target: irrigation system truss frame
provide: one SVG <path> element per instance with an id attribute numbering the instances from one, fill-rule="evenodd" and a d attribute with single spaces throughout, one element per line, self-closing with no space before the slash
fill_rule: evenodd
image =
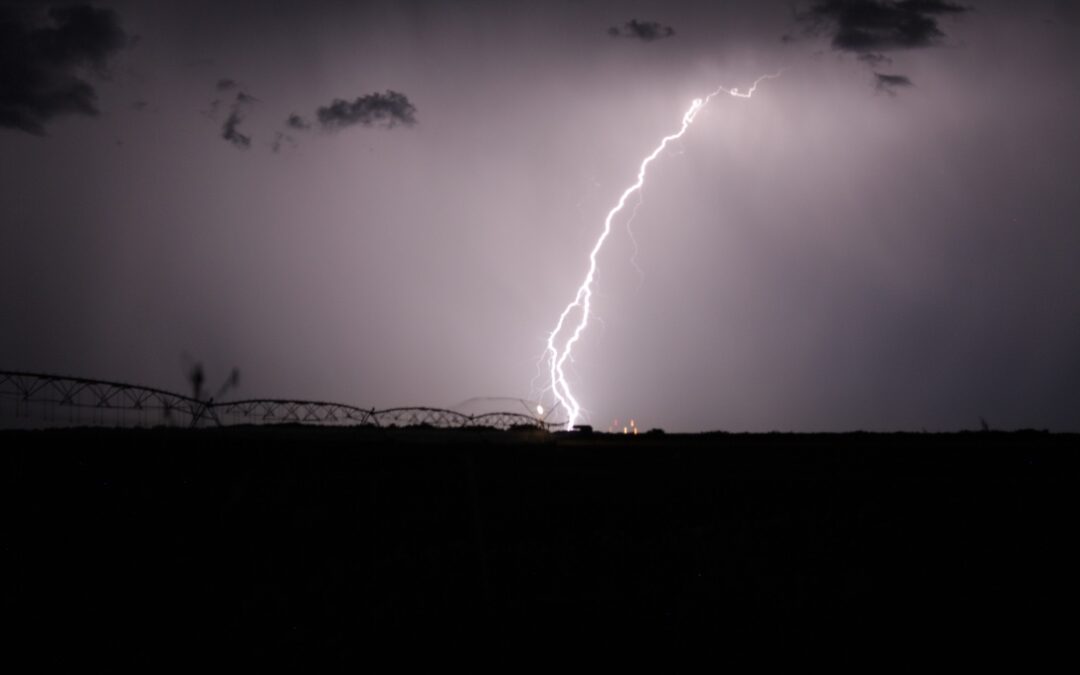
<path id="1" fill-rule="evenodd" d="M 3 401 L 14 402 L 14 418 L 25 420 L 40 418 L 54 424 L 63 423 L 62 417 L 67 414 L 67 422 L 103 425 L 111 412 L 113 426 L 153 426 L 157 424 L 194 427 L 211 425 L 226 426 L 233 424 L 298 424 L 394 427 L 424 426 L 439 428 L 487 428 L 504 429 L 528 427 L 550 430 L 561 428 L 566 423 L 551 423 L 542 418 L 514 412 L 497 412 L 469 415 L 452 410 L 427 407 L 401 407 L 379 410 L 332 402 L 289 399 L 250 399 L 224 402 L 206 401 L 168 391 L 126 383 L 21 371 L 0 371 L 0 419 L 4 417 Z M 87 421 L 80 416 L 83 411 L 91 412 L 91 420 Z"/>

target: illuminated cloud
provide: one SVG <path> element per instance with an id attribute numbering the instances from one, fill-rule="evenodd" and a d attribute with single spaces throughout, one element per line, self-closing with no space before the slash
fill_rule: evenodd
<path id="1" fill-rule="evenodd" d="M 372 126 L 381 124 L 387 128 L 393 128 L 399 124 L 410 126 L 416 123 L 415 115 L 416 109 L 404 94 L 388 89 L 385 93 L 376 93 L 360 96 L 351 102 L 341 99 L 335 99 L 330 105 L 321 107 L 317 111 L 317 118 L 322 128 L 328 130 L 337 130 L 356 125 Z"/>

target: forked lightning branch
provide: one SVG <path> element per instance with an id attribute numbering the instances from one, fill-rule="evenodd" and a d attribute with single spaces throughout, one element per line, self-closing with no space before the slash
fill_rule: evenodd
<path id="1" fill-rule="evenodd" d="M 671 142 L 680 139 L 686 132 L 700 111 L 717 95 L 726 94 L 738 98 L 751 98 L 762 81 L 778 77 L 781 73 L 777 73 L 760 77 L 745 91 L 734 88 L 721 87 L 703 98 L 695 99 L 683 116 L 681 126 L 678 131 L 663 138 L 658 145 L 640 164 L 635 182 L 624 190 L 615 206 L 607 213 L 600 235 L 589 254 L 588 270 L 573 299 L 562 311 L 554 328 L 547 337 L 545 357 L 550 378 L 549 387 L 557 406 L 561 406 L 567 413 L 567 428 L 572 429 L 582 415 L 582 407 L 573 393 L 566 374 L 567 362 L 571 359 L 574 346 L 579 342 L 589 323 L 593 286 L 597 270 L 597 257 L 611 232 L 613 222 L 618 214 L 623 211 L 630 197 L 642 189 L 650 164 L 659 157 Z"/>

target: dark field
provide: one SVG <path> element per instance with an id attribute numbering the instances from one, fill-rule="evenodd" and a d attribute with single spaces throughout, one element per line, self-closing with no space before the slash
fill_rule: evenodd
<path id="1" fill-rule="evenodd" d="M 578 644 L 629 651 L 648 647 L 783 652 L 874 650 L 880 655 L 942 648 L 1046 653 L 1074 641 L 1077 603 L 1076 505 L 1079 437 L 1039 433 L 591 436 L 513 432 L 264 427 L 194 430 L 66 430 L 0 433 L 4 474 L 7 638 L 40 663 L 271 663 L 275 664 L 364 663 L 372 653 L 396 649 L 401 656 L 511 647 L 557 650 Z"/>

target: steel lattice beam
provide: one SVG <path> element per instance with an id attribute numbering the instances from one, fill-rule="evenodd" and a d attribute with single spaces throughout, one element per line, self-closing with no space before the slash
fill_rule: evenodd
<path id="1" fill-rule="evenodd" d="M 467 415 L 453 410 L 425 407 L 400 407 L 383 410 L 367 409 L 335 402 L 282 399 L 253 399 L 225 402 L 203 401 L 187 396 L 149 387 L 92 379 L 13 371 L 0 371 L 0 402 L 13 401 L 16 417 L 30 418 L 35 407 L 57 414 L 61 410 L 70 412 L 89 411 L 100 418 L 104 411 L 112 411 L 118 415 L 128 412 L 136 413 L 135 424 L 144 424 L 148 415 L 164 424 L 201 425 L 291 423 L 325 425 L 353 425 L 391 427 L 426 426 L 443 429 L 478 427 L 505 429 L 524 426 L 546 429 L 561 428 L 563 423 L 550 423 L 526 414 L 510 412 L 496 412 L 477 415 Z M 117 426 L 129 425 L 125 417 L 115 419 Z"/>

